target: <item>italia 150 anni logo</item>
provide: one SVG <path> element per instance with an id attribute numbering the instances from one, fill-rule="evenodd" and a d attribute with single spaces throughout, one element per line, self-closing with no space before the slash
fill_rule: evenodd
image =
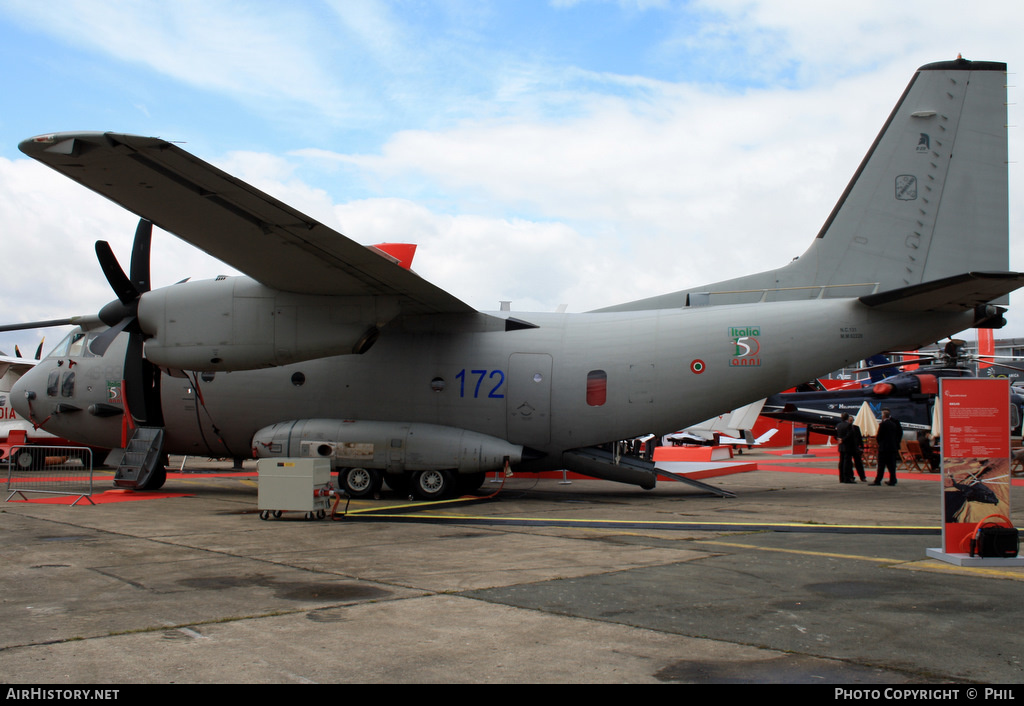
<path id="1" fill-rule="evenodd" d="M 760 352 L 761 348 L 759 340 L 761 333 L 759 327 L 752 326 L 746 327 L 729 327 L 729 333 L 733 346 L 733 351 L 729 366 L 757 366 L 761 365 Z"/>

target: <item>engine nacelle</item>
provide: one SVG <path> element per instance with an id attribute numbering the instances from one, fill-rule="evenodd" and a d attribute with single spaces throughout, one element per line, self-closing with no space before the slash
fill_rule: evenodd
<path id="1" fill-rule="evenodd" d="M 155 364 L 170 368 L 203 371 L 246 370 L 282 365 L 323 357 L 364 352 L 374 343 L 381 327 L 398 314 L 398 303 L 393 297 L 300 295 L 274 290 L 245 277 L 226 277 L 213 280 L 182 283 L 145 293 L 139 301 L 139 323 L 147 338 L 144 345 L 145 357 Z"/>
<path id="2" fill-rule="evenodd" d="M 328 457 L 335 468 L 361 468 L 382 470 L 393 473 L 427 470 L 452 470 L 461 473 L 471 473 L 501 469 L 507 461 L 514 464 L 521 460 L 523 447 L 498 438 L 463 429 L 423 423 L 308 419 L 278 423 L 259 430 L 253 437 L 253 455 L 258 458 L 279 457 Z"/>

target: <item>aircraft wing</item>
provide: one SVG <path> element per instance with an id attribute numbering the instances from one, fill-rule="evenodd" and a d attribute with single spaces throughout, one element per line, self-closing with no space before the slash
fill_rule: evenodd
<path id="1" fill-rule="evenodd" d="M 18 147 L 26 154 L 100 194 L 233 267 L 264 285 L 288 292 L 327 295 L 397 295 L 407 313 L 468 313 L 476 311 L 460 300 L 386 258 L 168 142 L 157 138 L 98 132 L 71 132 L 38 136 L 22 142 Z"/>
<path id="2" fill-rule="evenodd" d="M 779 430 L 776 428 L 771 428 L 763 434 L 752 440 L 745 438 L 732 437 L 723 435 L 719 437 L 720 443 L 724 445 L 733 445 L 738 446 L 742 445 L 757 446 L 764 444 L 772 438 Z"/>
<path id="3" fill-rule="evenodd" d="M 733 437 L 748 436 L 750 431 L 754 426 L 766 400 L 762 399 L 749 404 L 687 428 L 683 432 L 694 434 L 702 438 L 710 438 L 715 432 Z"/>
<path id="4" fill-rule="evenodd" d="M 13 370 L 17 376 L 20 376 L 37 364 L 37 360 L 0 355 L 0 378 L 6 375 L 8 371 Z"/>

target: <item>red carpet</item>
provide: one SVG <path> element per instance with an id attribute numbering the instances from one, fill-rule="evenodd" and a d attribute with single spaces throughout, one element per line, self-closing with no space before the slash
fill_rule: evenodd
<path id="1" fill-rule="evenodd" d="M 106 504 L 139 500 L 146 500 L 185 497 L 191 497 L 194 493 L 173 493 L 158 491 L 136 491 L 113 488 L 88 496 L 94 504 Z M 61 495 L 41 494 L 25 491 L 28 498 L 16 495 L 8 502 L 24 502 L 40 504 L 50 504 L 71 505 L 82 496 L 74 494 Z M 83 499 L 78 502 L 78 505 L 89 505 L 88 500 Z"/>

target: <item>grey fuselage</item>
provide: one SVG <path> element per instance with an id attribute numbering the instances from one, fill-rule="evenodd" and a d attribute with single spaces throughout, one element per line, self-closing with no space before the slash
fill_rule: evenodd
<path id="1" fill-rule="evenodd" d="M 268 425 L 295 419 L 321 418 L 434 424 L 478 432 L 532 449 L 527 470 L 559 469 L 562 451 L 653 433 L 667 433 L 861 359 L 882 349 L 917 346 L 971 326 L 973 313 L 893 313 L 870 308 L 853 298 L 609 313 L 557 314 L 515 314 L 537 328 L 481 333 L 452 333 L 448 324 L 433 332 L 423 320 L 386 326 L 375 345 L 364 354 L 336 356 L 262 370 L 162 376 L 161 399 L 168 452 L 212 456 L 249 456 L 254 432 Z M 109 401 L 122 377 L 127 334 L 122 334 L 103 357 L 49 356 L 21 379 L 12 394 L 20 414 L 46 421 L 48 431 L 85 443 L 109 447 L 122 446 L 122 418 L 97 416 L 89 406 Z M 72 394 L 46 389 L 50 373 L 75 371 Z M 34 396 L 30 410 L 25 391 Z"/>

